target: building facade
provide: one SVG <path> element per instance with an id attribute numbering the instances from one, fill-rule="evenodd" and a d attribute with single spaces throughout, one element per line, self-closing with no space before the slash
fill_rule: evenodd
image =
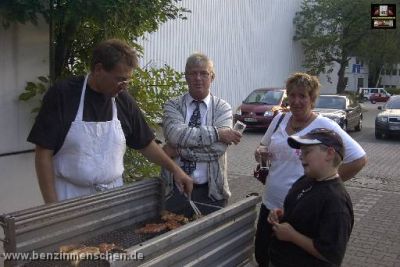
<path id="1" fill-rule="evenodd" d="M 380 75 L 379 83 L 379 87 L 390 88 L 400 88 L 400 64 L 395 64 L 390 67 L 383 68 Z"/>

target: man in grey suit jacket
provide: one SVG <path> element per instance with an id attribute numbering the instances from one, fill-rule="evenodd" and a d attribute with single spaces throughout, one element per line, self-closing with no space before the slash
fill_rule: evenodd
<path id="1" fill-rule="evenodd" d="M 229 188 L 227 178 L 227 161 L 226 150 L 228 145 L 240 143 L 241 133 L 232 129 L 232 110 L 230 105 L 224 100 L 210 94 L 210 88 L 215 76 L 213 63 L 206 55 L 199 53 L 194 53 L 187 60 L 185 70 L 185 77 L 189 88 L 189 92 L 177 98 L 168 101 L 164 107 L 163 128 L 166 143 L 163 148 L 165 152 L 177 162 L 194 180 L 194 185 L 191 197 L 193 201 L 213 205 L 211 206 L 199 205 L 200 210 L 205 214 L 209 213 L 215 210 L 212 206 L 217 206 L 224 207 L 231 194 Z M 174 184 L 171 173 L 163 168 L 161 176 L 166 180 L 167 200 L 165 209 L 190 216 L 192 213 L 187 199 Z"/>

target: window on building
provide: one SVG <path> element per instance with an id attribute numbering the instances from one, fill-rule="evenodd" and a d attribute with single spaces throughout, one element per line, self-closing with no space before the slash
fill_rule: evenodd
<path id="1" fill-rule="evenodd" d="M 390 69 L 386 69 L 385 74 L 386 75 L 390 75 L 391 74 L 391 70 Z"/>
<path id="2" fill-rule="evenodd" d="M 392 69 L 392 74 L 393 76 L 397 75 L 397 69 Z"/>
<path id="3" fill-rule="evenodd" d="M 357 89 L 358 89 L 362 87 L 364 87 L 364 78 L 358 78 L 357 83 Z"/>
<path id="4" fill-rule="evenodd" d="M 385 73 L 385 69 L 383 67 L 381 70 L 381 74 L 384 75 Z"/>
<path id="5" fill-rule="evenodd" d="M 356 59 L 356 64 L 361 65 L 359 66 L 363 67 L 363 61 L 357 58 Z"/>

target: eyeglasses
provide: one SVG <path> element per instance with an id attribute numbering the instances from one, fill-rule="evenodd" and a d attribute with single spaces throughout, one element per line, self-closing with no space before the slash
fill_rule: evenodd
<path id="1" fill-rule="evenodd" d="M 200 75 L 200 77 L 204 79 L 208 78 L 208 77 L 212 74 L 207 71 L 200 71 L 198 72 L 194 71 L 190 71 L 192 72 L 187 72 L 185 73 L 187 77 L 191 78 L 195 78 L 199 76 L 198 75 Z"/>
<path id="2" fill-rule="evenodd" d="M 107 70 L 103 67 L 102 66 L 103 73 L 110 79 L 119 87 L 126 87 L 133 79 L 129 78 L 132 76 L 130 75 L 126 75 L 127 73 L 119 71 L 120 70 L 111 69 L 113 70 Z"/>
<path id="3" fill-rule="evenodd" d="M 127 86 L 132 80 L 133 79 L 129 79 L 125 80 L 121 80 L 117 82 L 117 85 L 120 86 Z"/>

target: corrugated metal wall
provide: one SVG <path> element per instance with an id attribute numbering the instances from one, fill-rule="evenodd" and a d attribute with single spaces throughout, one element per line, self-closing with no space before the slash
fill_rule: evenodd
<path id="1" fill-rule="evenodd" d="M 261 87 L 283 86 L 286 79 L 290 73 L 301 70 L 302 52 L 300 45 L 292 40 L 294 29 L 292 21 L 296 11 L 298 12 L 301 0 L 184 0 L 181 5 L 191 10 L 187 20 L 175 20 L 162 25 L 159 31 L 148 36 L 143 42 L 145 52 L 142 61 L 143 65 L 150 63 L 159 66 L 167 63 L 178 70 L 183 72 L 186 59 L 190 54 L 196 51 L 203 52 L 213 59 L 216 71 L 216 78 L 211 89 L 214 94 L 228 101 L 235 109 L 251 90 Z"/>

